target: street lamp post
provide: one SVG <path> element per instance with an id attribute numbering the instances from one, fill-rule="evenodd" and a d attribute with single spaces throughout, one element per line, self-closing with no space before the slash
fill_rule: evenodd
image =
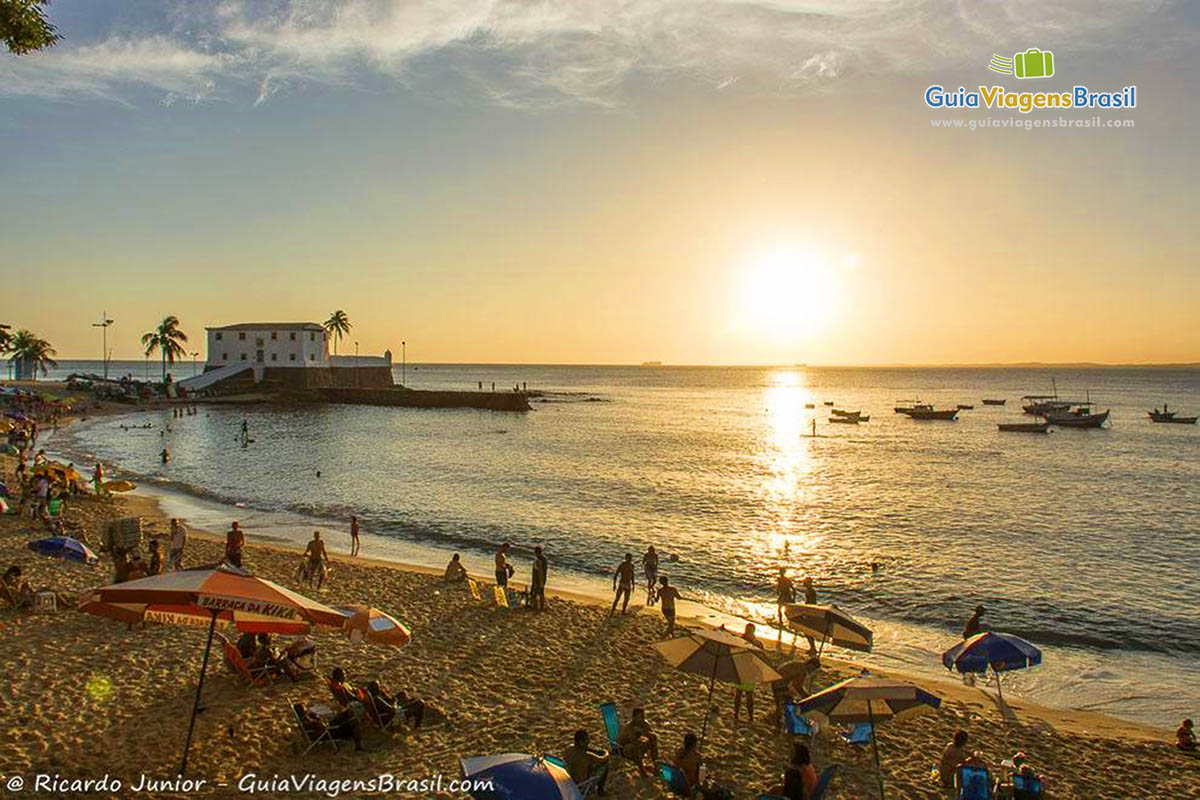
<path id="1" fill-rule="evenodd" d="M 406 372 L 406 342 L 402 340 L 402 385 L 407 389 Z"/>
<path id="2" fill-rule="evenodd" d="M 102 352 L 103 374 L 104 379 L 108 380 L 108 361 L 107 334 L 107 328 L 115 321 L 107 317 L 106 311 L 102 311 L 102 320 L 98 323 L 92 323 L 92 327 L 98 327 L 102 328 Z"/>
<path id="3" fill-rule="evenodd" d="M 358 341 L 355 341 L 355 387 L 358 388 L 360 384 L 359 377 L 359 345 Z"/>
<path id="4" fill-rule="evenodd" d="M 197 373 L 197 358 L 200 352 L 196 351 L 191 353 L 193 360 L 193 377 L 195 377 Z"/>

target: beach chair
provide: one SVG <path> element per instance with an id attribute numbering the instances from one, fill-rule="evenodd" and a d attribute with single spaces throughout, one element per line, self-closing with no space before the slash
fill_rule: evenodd
<path id="1" fill-rule="evenodd" d="M 386 710 L 380 707 L 371 693 L 364 688 L 359 688 L 354 691 L 356 696 L 366 712 L 367 719 L 378 729 L 382 732 L 391 732 L 404 729 L 404 716 L 401 710 L 394 710 L 390 718 L 385 723 Z"/>
<path id="2" fill-rule="evenodd" d="M 657 765 L 659 777 L 670 794 L 679 797 L 690 798 L 692 794 L 685 775 L 682 770 L 666 762 L 659 761 Z"/>
<path id="3" fill-rule="evenodd" d="M 983 766 L 964 764 L 959 766 L 956 772 L 956 785 L 958 789 L 957 800 L 992 800 L 992 782 L 989 770 Z"/>
<path id="4" fill-rule="evenodd" d="M 502 608 L 509 608 L 509 604 L 505 588 L 497 585 L 493 587 L 493 593 L 495 605 Z"/>
<path id="5" fill-rule="evenodd" d="M 799 713 L 797 709 L 797 704 L 789 701 L 783 704 L 783 720 L 785 731 L 790 735 L 812 737 L 817 731 L 817 725 Z"/>
<path id="6" fill-rule="evenodd" d="M 479 602 L 483 602 L 478 583 L 473 579 L 468 578 L 467 581 L 469 591 L 473 599 Z"/>
<path id="7" fill-rule="evenodd" d="M 865 746 L 871 742 L 873 731 L 872 725 L 868 722 L 857 723 L 850 731 L 843 731 L 838 734 L 840 737 L 850 744 L 858 746 Z"/>
<path id="8" fill-rule="evenodd" d="M 221 634 L 214 634 L 214 638 L 218 638 L 223 645 L 225 662 L 232 671 L 253 686 L 264 686 L 270 684 L 272 680 L 265 666 L 252 670 L 236 646 Z"/>
<path id="9" fill-rule="evenodd" d="M 1044 786 L 1041 779 L 1033 775 L 1018 773 L 1013 773 L 1012 778 L 1013 796 L 1014 800 L 1041 800 L 1044 796 Z"/>
<path id="10" fill-rule="evenodd" d="M 618 711 L 615 703 L 607 702 L 599 706 L 600 711 L 604 724 L 609 745 L 610 752 L 616 755 L 621 755 L 620 748 L 618 744 L 618 740 L 620 732 L 620 721 Z"/>
<path id="11" fill-rule="evenodd" d="M 300 714 L 295 703 L 288 702 L 301 736 L 300 745 L 306 745 L 300 755 L 306 755 L 320 744 L 325 743 L 332 745 L 336 753 L 338 746 L 327 723 L 322 722 L 322 729 L 318 732 L 310 731 Z M 299 751 L 299 747 L 295 748 Z"/>

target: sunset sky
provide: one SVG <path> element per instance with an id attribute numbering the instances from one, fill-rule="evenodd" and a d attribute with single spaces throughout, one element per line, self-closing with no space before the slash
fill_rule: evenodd
<path id="1" fill-rule="evenodd" d="M 49 13 L 66 39 L 44 54 L 0 57 L 0 272 L 7 288 L 0 321 L 37 331 L 68 358 L 99 358 L 101 310 L 117 320 L 109 334 L 114 358 L 139 357 L 138 337 L 165 314 L 176 314 L 198 343 L 204 326 L 244 321 L 322 320 L 337 307 L 349 313 L 364 353 L 407 345 L 416 361 L 749 364 L 775 363 L 852 364 L 1039 361 L 1200 362 L 1197 126 L 1198 5 L 1180 2 L 962 2 L 835 0 L 595 0 L 557 3 L 450 0 L 405 3 L 55 0 Z M 933 129 L 931 118 L 1010 119 L 1017 112 L 932 111 L 922 98 L 931 82 L 951 87 L 1000 84 L 1013 91 L 1138 88 L 1138 109 L 1103 113 L 1103 119 L 1134 119 L 1133 129 Z M 988 59 L 1032 47 L 1054 51 L 1056 76 L 1025 82 L 987 71 Z M 1054 111 L 1029 116 L 1087 118 L 1096 112 Z"/>

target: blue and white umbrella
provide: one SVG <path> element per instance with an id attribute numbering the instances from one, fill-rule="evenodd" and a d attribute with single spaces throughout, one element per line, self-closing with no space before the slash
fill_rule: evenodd
<path id="1" fill-rule="evenodd" d="M 1038 648 L 1022 638 L 1007 633 L 983 632 L 954 645 L 942 655 L 942 662 L 947 669 L 956 670 L 961 673 L 986 673 L 989 668 L 996 672 L 1028 668 L 1040 664 L 1042 660 L 1042 653 Z"/>
<path id="2" fill-rule="evenodd" d="M 463 777 L 479 782 L 476 788 L 469 795 L 476 800 L 583 800 L 580 792 L 565 769 L 538 756 L 515 753 L 461 759 Z"/>
<path id="3" fill-rule="evenodd" d="M 56 536 L 28 542 L 28 548 L 42 555 L 89 565 L 98 563 L 98 556 L 83 543 L 71 537 Z"/>

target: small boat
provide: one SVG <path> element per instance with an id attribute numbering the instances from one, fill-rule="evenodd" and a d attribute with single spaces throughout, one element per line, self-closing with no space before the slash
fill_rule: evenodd
<path id="1" fill-rule="evenodd" d="M 1037 416 L 1045 416 L 1052 413 L 1062 413 L 1069 412 L 1073 404 L 1072 402 L 1059 400 L 1056 395 L 1026 395 L 1021 400 L 1028 401 L 1021 406 L 1025 414 Z"/>
<path id="2" fill-rule="evenodd" d="M 823 405 L 831 407 L 834 405 L 834 401 L 824 401 Z"/>
<path id="3" fill-rule="evenodd" d="M 1005 432 L 1049 433 L 1050 422 L 1046 421 L 1034 423 L 1007 423 L 998 425 L 999 430 Z"/>
<path id="4" fill-rule="evenodd" d="M 835 416 L 844 417 L 859 417 L 862 415 L 860 411 L 849 411 L 838 409 L 834 409 L 830 412 Z"/>
<path id="5" fill-rule="evenodd" d="M 1195 416 L 1187 417 L 1179 417 L 1176 412 L 1170 411 L 1165 403 L 1161 411 L 1157 407 L 1152 411 L 1146 412 L 1153 422 L 1162 423 L 1189 424 L 1195 424 L 1199 418 Z"/>
<path id="6" fill-rule="evenodd" d="M 957 407 L 958 410 L 973 410 L 975 405 L 964 404 L 958 404 Z"/>
<path id="7" fill-rule="evenodd" d="M 990 399 L 986 398 L 982 400 L 983 405 L 992 406 L 1004 406 L 1006 403 L 1006 399 Z"/>
<path id="8" fill-rule="evenodd" d="M 870 420 L 868 418 L 864 418 L 857 416 L 834 416 L 829 418 L 829 423 L 842 424 L 852 424 L 856 425 L 861 422 Z"/>
<path id="9" fill-rule="evenodd" d="M 815 404 L 811 403 L 806 403 L 804 407 L 806 408 L 804 409 L 813 409 L 815 408 Z"/>
<path id="10" fill-rule="evenodd" d="M 956 419 L 958 413 L 958 409 L 936 410 L 932 408 L 915 408 L 906 413 L 909 417 L 915 420 L 943 420 L 952 421 Z"/>
<path id="11" fill-rule="evenodd" d="M 915 410 L 933 410 L 932 405 L 922 403 L 919 399 L 915 400 L 900 400 L 896 402 L 903 404 L 893 408 L 894 412 L 900 414 L 909 414 Z"/>
<path id="12" fill-rule="evenodd" d="M 1108 419 L 1110 411 L 1106 410 L 1101 413 L 1093 413 L 1089 406 L 1082 405 L 1065 412 L 1054 412 L 1044 415 L 1047 421 L 1054 426 L 1063 427 L 1088 428 L 1101 428 Z"/>

